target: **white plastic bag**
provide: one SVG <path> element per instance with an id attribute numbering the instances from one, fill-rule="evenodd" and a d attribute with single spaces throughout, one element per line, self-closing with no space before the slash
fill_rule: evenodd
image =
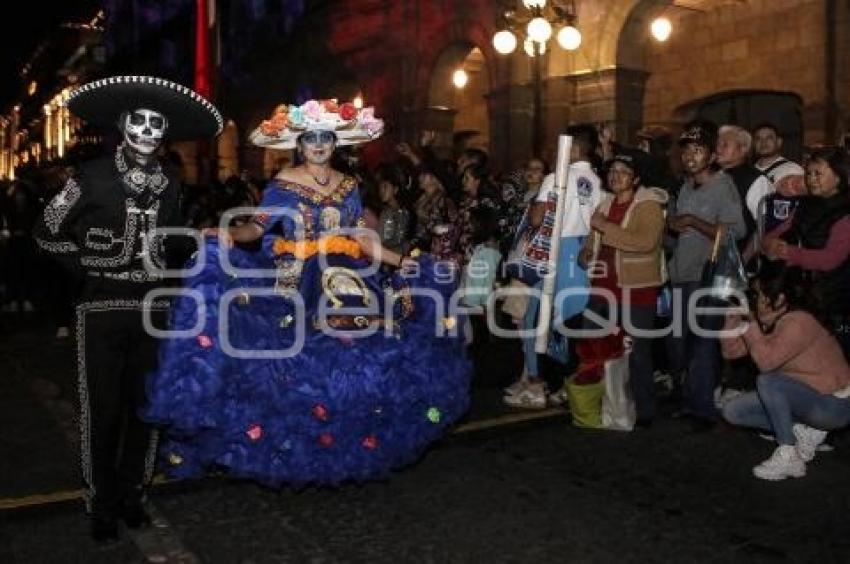
<path id="1" fill-rule="evenodd" d="M 629 353 L 628 348 L 626 353 L 620 357 L 606 361 L 603 381 L 604 387 L 604 392 L 601 409 L 601 427 L 609 430 L 633 431 L 636 420 L 636 410 L 629 383 Z"/>

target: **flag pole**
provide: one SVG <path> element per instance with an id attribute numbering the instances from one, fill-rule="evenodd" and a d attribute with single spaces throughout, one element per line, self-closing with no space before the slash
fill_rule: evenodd
<path id="1" fill-rule="evenodd" d="M 570 161 L 570 155 L 573 137 L 561 134 L 559 137 L 554 186 L 553 190 L 557 197 L 554 222 L 549 251 L 547 272 L 544 278 L 540 302 L 535 344 L 536 353 L 545 354 L 548 347 L 549 328 L 552 319 L 553 301 L 557 274 L 558 260 L 563 219 L 566 204 L 565 199 Z"/>

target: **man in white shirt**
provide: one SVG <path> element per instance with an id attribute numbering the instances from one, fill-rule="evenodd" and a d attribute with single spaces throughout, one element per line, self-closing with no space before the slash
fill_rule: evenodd
<path id="1" fill-rule="evenodd" d="M 563 216 L 560 233 L 559 255 L 557 261 L 556 294 L 568 288 L 573 289 L 572 293 L 555 303 L 556 320 L 566 320 L 584 310 L 587 304 L 587 294 L 574 290 L 588 287 L 586 271 L 578 265 L 578 257 L 584 238 L 591 232 L 590 219 L 602 199 L 601 182 L 591 164 L 591 159 L 599 144 L 597 131 L 591 124 L 570 126 L 565 133 L 573 137 L 565 197 Z M 532 211 L 532 224 L 541 225 L 547 208 L 555 207 L 555 174 L 550 174 L 544 179 Z M 542 225 L 540 231 L 545 231 L 546 225 Z"/>
<path id="2" fill-rule="evenodd" d="M 776 126 L 765 122 L 754 129 L 755 149 L 756 161 L 754 166 L 764 174 L 773 185 L 774 192 L 763 200 L 759 216 L 760 227 L 767 234 L 791 216 L 799 203 L 801 198 L 806 192 L 803 168 L 798 164 L 782 157 L 781 152 L 783 140 Z"/>
<path id="3" fill-rule="evenodd" d="M 798 164 L 782 157 L 781 152 L 783 144 L 783 139 L 776 126 L 769 123 L 765 123 L 758 126 L 753 130 L 755 154 L 756 158 L 755 167 L 773 183 L 774 190 L 786 196 L 798 196 L 805 193 L 803 168 Z"/>
<path id="4" fill-rule="evenodd" d="M 559 236 L 560 245 L 556 263 L 557 268 L 553 309 L 553 326 L 558 326 L 580 313 L 587 307 L 589 297 L 587 272 L 577 262 L 585 237 L 591 232 L 590 219 L 601 200 L 601 183 L 591 164 L 591 159 L 600 144 L 595 126 L 587 124 L 568 127 L 566 133 L 573 137 L 564 203 L 563 220 Z M 539 291 L 542 287 L 541 274 L 546 271 L 552 241 L 556 207 L 555 176 L 551 173 L 544 180 L 529 213 L 530 224 L 537 230 L 521 262 L 522 270 L 535 273 L 522 279 Z M 547 406 L 547 387 L 541 378 L 538 367 L 534 336 L 523 337 L 524 371 L 520 380 L 506 390 L 505 403 L 513 407 L 540 409 Z M 522 328 L 527 331 L 535 328 L 538 323 L 539 302 L 537 296 L 531 294 L 522 323 Z M 552 343 L 563 344 L 562 337 L 550 339 L 550 356 L 561 356 L 556 352 L 566 347 L 552 347 Z M 558 358 L 563 362 L 568 359 Z"/>

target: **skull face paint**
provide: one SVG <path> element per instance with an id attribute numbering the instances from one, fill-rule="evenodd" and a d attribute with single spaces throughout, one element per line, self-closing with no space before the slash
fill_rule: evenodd
<path id="1" fill-rule="evenodd" d="M 319 165 L 323 165 L 329 162 L 335 149 L 337 141 L 337 135 L 332 131 L 308 131 L 301 135 L 298 142 L 301 152 L 305 160 L 309 163 Z"/>
<path id="2" fill-rule="evenodd" d="M 150 156 L 162 145 L 168 126 L 167 118 L 162 114 L 155 111 L 143 108 L 138 108 L 124 115 L 122 122 L 122 131 L 127 148 L 133 153 L 142 158 Z"/>

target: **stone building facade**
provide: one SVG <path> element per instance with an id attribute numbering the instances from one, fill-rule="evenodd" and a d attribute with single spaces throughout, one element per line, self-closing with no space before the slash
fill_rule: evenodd
<path id="1" fill-rule="evenodd" d="M 388 155 L 398 141 L 415 141 L 422 129 L 437 130 L 439 144 L 448 151 L 454 130 L 481 129 L 483 141 L 500 167 L 514 166 L 532 153 L 534 87 L 540 86 L 544 156 L 551 157 L 558 133 L 569 123 L 588 121 L 611 125 L 619 139 L 630 143 L 637 128 L 656 122 L 675 127 L 696 114 L 749 126 L 766 119 L 782 122 L 796 152 L 804 145 L 836 141 L 850 123 L 850 0 L 575 0 L 576 26 L 582 33 L 582 44 L 576 51 L 564 51 L 552 39 L 541 61 L 541 82 L 533 81 L 532 61 L 520 47 L 511 55 L 498 55 L 491 42 L 506 6 L 523 11 L 520 0 L 276 0 L 249 3 L 219 0 L 217 103 L 232 120 L 230 139 L 239 139 L 238 157 L 251 169 L 274 160 L 243 144 L 247 133 L 278 103 L 313 97 L 364 97 L 390 125 L 384 139 L 364 149 L 371 162 Z M 673 22 L 673 34 L 666 43 L 655 42 L 648 31 L 652 19 L 665 15 Z M 453 70 L 466 68 L 471 84 L 461 93 L 450 83 Z M 137 52 L 112 67 L 127 72 L 146 57 Z M 159 24 L 163 34 L 192 29 L 191 25 Z M 110 21 L 118 34 L 128 28 L 117 18 Z M 191 17 L 191 1 L 181 0 L 188 8 L 179 12 Z M 161 44 L 146 32 L 146 46 Z M 113 7 L 126 0 L 109 0 Z"/>

